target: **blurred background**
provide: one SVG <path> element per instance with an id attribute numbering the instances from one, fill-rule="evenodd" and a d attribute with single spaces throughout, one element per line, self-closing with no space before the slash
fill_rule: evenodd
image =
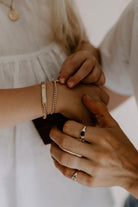
<path id="1" fill-rule="evenodd" d="M 130 0 L 80 0 L 76 0 L 77 3 L 82 17 L 88 33 L 90 39 L 92 43 L 96 46 L 98 46 L 102 40 L 104 36 L 108 31 L 116 22 L 124 9 L 129 4 Z M 113 116 L 118 122 L 126 134 L 136 147 L 138 150 L 138 110 L 134 97 L 131 97 L 131 98 L 121 105 L 118 108 L 111 112 Z M 123 189 L 119 187 L 114 187 L 112 188 L 111 188 L 115 201 L 115 207 L 123 207 L 123 204 L 125 199 L 128 195 L 128 193 Z"/>

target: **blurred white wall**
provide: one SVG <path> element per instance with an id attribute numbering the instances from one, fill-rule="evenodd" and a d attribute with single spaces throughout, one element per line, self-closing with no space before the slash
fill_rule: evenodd
<path id="1" fill-rule="evenodd" d="M 88 33 L 90 39 L 93 44 L 97 46 L 99 44 L 106 33 L 117 20 L 119 17 L 121 13 L 130 1 L 131 0 L 80 0 L 76 0 L 77 3 L 79 8 Z M 135 145 L 138 149 L 138 111 L 134 98 L 132 97 L 125 103 L 112 112 L 113 117 L 117 120 L 121 127 L 125 132 L 129 138 Z M 123 205 L 124 200 L 127 196 L 127 192 L 124 190 L 118 187 L 113 187 L 112 190 L 113 193 L 116 201 L 116 206 L 118 207 L 122 207 Z"/>

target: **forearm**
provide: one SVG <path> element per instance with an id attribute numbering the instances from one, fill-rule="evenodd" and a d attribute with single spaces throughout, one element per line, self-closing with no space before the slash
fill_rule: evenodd
<path id="1" fill-rule="evenodd" d="M 40 85 L 36 85 L 30 87 L 14 89 L 1 89 L 0 92 L 0 129 L 6 128 L 31 120 L 42 116 L 42 112 L 41 97 Z"/>

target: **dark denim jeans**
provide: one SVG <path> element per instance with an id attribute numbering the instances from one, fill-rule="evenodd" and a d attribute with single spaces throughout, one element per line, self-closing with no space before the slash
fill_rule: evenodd
<path id="1" fill-rule="evenodd" d="M 127 199 L 125 203 L 124 207 L 138 207 L 138 200 L 132 196 L 130 195 Z"/>

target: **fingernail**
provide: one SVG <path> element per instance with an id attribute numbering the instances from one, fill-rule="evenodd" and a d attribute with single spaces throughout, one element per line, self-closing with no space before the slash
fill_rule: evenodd
<path id="1" fill-rule="evenodd" d="M 59 79 L 60 83 L 64 84 L 65 82 L 65 78 L 60 76 Z"/>
<path id="2" fill-rule="evenodd" d="M 75 84 L 71 81 L 68 81 L 68 85 L 69 87 L 73 87 L 74 85 Z"/>

